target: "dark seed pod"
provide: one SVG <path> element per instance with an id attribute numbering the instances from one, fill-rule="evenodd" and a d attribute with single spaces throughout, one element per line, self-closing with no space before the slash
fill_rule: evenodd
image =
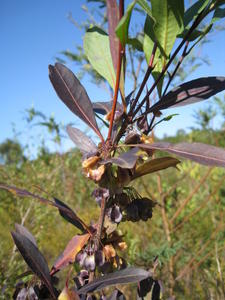
<path id="1" fill-rule="evenodd" d="M 130 132 L 126 135 L 125 140 L 125 144 L 136 144 L 140 143 L 140 135 L 137 133 L 133 131 L 131 132 Z"/>
<path id="2" fill-rule="evenodd" d="M 120 223 L 122 219 L 122 214 L 120 210 L 119 206 L 115 205 L 111 208 L 110 208 L 108 213 L 111 220 L 115 223 Z"/>
<path id="3" fill-rule="evenodd" d="M 90 255 L 89 257 L 89 255 L 85 258 L 84 262 L 84 266 L 87 270 L 92 271 L 96 270 L 95 269 L 95 265 L 96 267 L 95 262 L 95 257 L 94 255 Z"/>
<path id="4" fill-rule="evenodd" d="M 126 209 L 127 220 L 129 221 L 136 222 L 140 220 L 140 218 L 139 214 L 138 207 L 134 202 L 134 201 L 128 205 Z"/>
<path id="5" fill-rule="evenodd" d="M 104 251 L 99 250 L 95 252 L 95 263 L 96 265 L 102 267 L 105 262 L 105 256 L 103 252 Z"/>
<path id="6" fill-rule="evenodd" d="M 115 201 L 121 208 L 125 208 L 129 203 L 130 202 L 130 198 L 126 193 L 122 193 L 117 195 L 116 196 Z"/>

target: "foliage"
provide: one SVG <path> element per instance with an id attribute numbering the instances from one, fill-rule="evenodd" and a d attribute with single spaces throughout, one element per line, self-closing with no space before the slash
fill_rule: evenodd
<path id="1" fill-rule="evenodd" d="M 210 240 L 202 241 L 197 232 L 194 236 L 196 240 L 197 254 L 206 254 L 199 261 L 188 252 L 184 260 L 178 258 L 190 247 L 185 233 L 180 241 L 176 234 L 198 211 L 204 219 L 203 209 L 216 194 L 221 184 L 204 188 L 209 177 L 224 179 L 224 172 L 213 167 L 225 167 L 225 152 L 222 148 L 201 143 L 191 143 L 187 141 L 175 144 L 163 141 L 154 142 L 153 129 L 159 122 L 154 123 L 164 109 L 205 100 L 225 89 L 225 78 L 216 76 L 199 78 L 179 85 L 168 92 L 167 91 L 183 60 L 197 44 L 211 29 L 214 23 L 224 16 L 224 12 L 219 1 L 199 1 L 184 12 L 184 3 L 180 1 L 166 1 L 166 6 L 159 1 L 151 0 L 151 7 L 147 1 L 135 1 L 127 7 L 128 11 L 124 15 L 124 1 L 120 0 L 118 7 L 116 1 L 106 1 L 109 35 L 96 26 L 88 29 L 84 41 L 85 54 L 93 68 L 110 84 L 114 91 L 113 98 L 103 124 L 107 123 L 108 135 L 103 135 L 94 116 L 100 112 L 95 110 L 84 88 L 75 75 L 65 66 L 59 63 L 49 67 L 49 76 L 56 93 L 69 109 L 89 126 L 99 136 L 100 142 L 97 146 L 82 132 L 69 126 L 67 130 L 71 138 L 77 145 L 83 155 L 81 166 L 76 159 L 76 168 L 82 168 L 83 175 L 98 186 L 91 193 L 100 207 L 100 215 L 97 223 L 88 223 L 58 197 L 50 200 L 35 192 L 6 183 L 0 184 L 0 188 L 10 192 L 16 197 L 31 197 L 40 202 L 57 208 L 62 218 L 74 225 L 79 231 L 68 243 L 65 249 L 49 270 L 47 262 L 37 245 L 33 236 L 25 228 L 17 226 L 12 236 L 18 250 L 33 273 L 39 278 L 40 282 L 32 279 L 27 285 L 18 286 L 13 297 L 27 299 L 32 292 L 36 298 L 81 299 L 104 299 L 112 293 L 109 299 L 125 299 L 125 293 L 118 290 L 108 290 L 109 286 L 120 284 L 139 283 L 136 291 L 137 297 L 141 299 L 150 294 L 151 299 L 160 299 L 162 288 L 157 272 L 159 262 L 168 264 L 164 275 L 168 282 L 167 295 L 173 297 L 175 287 L 183 293 L 184 288 L 179 281 L 206 260 L 211 253 L 204 253 Z M 134 6 L 138 4 L 146 15 L 145 33 L 149 47 L 142 47 L 147 59 L 148 68 L 134 97 L 124 95 L 125 71 L 125 56 L 126 44 L 129 44 L 129 23 Z M 126 260 L 122 254 L 127 247 L 124 237 L 118 228 L 120 223 L 143 221 L 145 226 L 158 206 L 162 220 L 151 233 L 151 242 L 156 244 L 159 257 L 152 258 L 153 252 L 145 245 L 137 256 L 142 266 L 152 266 L 148 270 L 129 266 L 129 256 Z M 222 247 L 217 239 L 219 234 L 224 234 L 223 215 L 220 209 L 211 216 L 213 225 L 206 222 L 201 224 L 210 234 L 209 238 L 215 242 L 217 265 L 220 265 L 218 254 Z M 67 274 L 64 288 L 56 286 L 55 274 L 65 268 L 69 264 L 75 264 L 76 271 L 71 268 Z M 178 159 L 165 156 L 164 151 L 211 167 L 204 172 L 198 165 L 193 168 L 189 161 L 181 165 Z M 190 173 L 190 186 L 182 186 L 179 179 L 173 179 L 178 163 L 183 177 Z M 194 34 L 201 22 L 211 14 L 211 24 L 203 31 Z M 182 54 L 165 84 L 165 75 L 182 48 Z M 65 187 L 67 183 L 64 160 L 60 163 L 63 171 L 63 181 L 64 192 L 63 199 L 67 198 Z M 152 188 L 150 192 L 141 176 L 151 174 Z M 142 197 L 140 185 L 128 185 L 139 177 L 147 194 Z M 151 74 L 154 82 L 140 101 L 144 88 Z M 202 191 L 200 207 L 193 204 L 197 191 Z M 162 245 L 158 245 L 159 239 L 156 229 L 163 225 Z M 220 271 L 218 295 L 224 295 L 224 288 Z M 151 100 L 152 94 L 156 86 L 158 91 L 158 101 L 153 104 Z M 70 281 L 70 276 L 75 271 L 75 286 Z M 182 37 L 181 42 L 175 47 L 176 38 Z M 117 104 L 119 91 L 121 96 L 121 105 Z M 165 179 L 163 175 L 171 171 L 171 176 Z M 100 104 L 103 108 L 108 106 L 108 102 Z M 193 188 L 193 179 L 198 180 Z M 58 136 L 58 126 L 54 127 Z M 192 296 L 192 289 L 187 295 Z M 100 297 L 97 291 L 102 290 Z M 163 152 L 157 156 L 158 150 Z M 176 268 L 173 263 L 177 259 Z M 148 32 L 147 26 L 152 26 Z M 25 162 L 25 167 L 31 166 Z M 161 173 L 157 171 L 168 169 Z"/>

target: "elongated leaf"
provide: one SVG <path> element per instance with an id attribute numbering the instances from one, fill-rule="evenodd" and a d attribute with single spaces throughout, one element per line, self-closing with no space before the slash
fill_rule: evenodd
<path id="1" fill-rule="evenodd" d="M 156 22 L 154 26 L 154 33 L 161 51 L 162 55 L 168 58 L 174 44 L 177 34 L 181 32 L 183 29 L 184 4 L 183 0 L 163 0 L 165 1 L 151 0 L 152 8 L 152 15 Z"/>
<path id="2" fill-rule="evenodd" d="M 54 289 L 52 285 L 51 278 L 46 260 L 42 254 L 34 244 L 25 236 L 17 232 L 11 232 L 12 236 L 15 243 L 17 247 L 24 259 L 27 264 L 31 269 L 44 283 L 49 290 L 54 299 L 56 299 L 56 295 Z"/>
<path id="3" fill-rule="evenodd" d="M 225 167 L 225 151 L 224 149 L 209 145 L 201 143 L 194 143 L 190 144 L 185 142 L 176 144 L 172 144 L 167 142 L 156 142 L 158 143 L 148 144 L 137 144 L 136 147 L 139 147 L 145 149 L 151 149 L 160 150 L 175 154 L 181 157 L 189 159 L 204 165 L 212 166 Z"/>
<path id="4" fill-rule="evenodd" d="M 225 8 L 223 8 L 217 7 L 214 13 L 213 17 L 211 21 L 211 23 L 213 23 L 220 20 L 225 17 Z"/>
<path id="5" fill-rule="evenodd" d="M 160 296 L 161 289 L 160 285 L 158 281 L 154 281 L 154 284 L 152 292 L 151 300 L 160 300 L 161 297 Z"/>
<path id="6" fill-rule="evenodd" d="M 138 158 L 138 154 L 139 150 L 138 148 L 134 148 L 130 150 L 121 154 L 117 157 L 113 157 L 105 160 L 101 163 L 103 164 L 112 163 L 122 168 L 129 169 L 135 168 L 134 167 Z"/>
<path id="7" fill-rule="evenodd" d="M 171 167 L 176 167 L 177 164 L 181 162 L 180 161 L 174 158 L 170 157 L 163 157 L 161 158 L 151 159 L 140 166 L 136 168 L 134 175 L 133 175 L 131 180 L 132 180 L 145 175 L 148 174 L 155 172 Z"/>
<path id="8" fill-rule="evenodd" d="M 153 28 L 154 26 L 154 21 L 148 16 L 147 16 L 145 21 L 144 30 L 144 34 L 143 49 L 144 51 L 147 64 L 149 64 L 150 59 L 154 46 L 156 39 Z M 155 53 L 154 64 L 154 69 L 152 73 L 154 80 L 158 80 L 157 79 L 163 68 L 163 67 L 167 61 L 167 58 L 161 54 L 160 50 L 161 49 L 157 48 Z M 160 96 L 161 92 L 164 78 L 162 78 L 157 86 L 157 89 Z"/>
<path id="9" fill-rule="evenodd" d="M 182 106 L 194 103 L 205 100 L 221 91 L 225 89 L 225 77 L 205 77 L 197 79 L 185 83 L 173 89 L 163 97 L 155 104 L 150 108 L 151 113 L 152 112 L 172 107 Z"/>
<path id="10" fill-rule="evenodd" d="M 66 220 L 82 231 L 82 232 L 86 230 L 85 229 L 79 218 L 76 214 L 71 208 L 61 201 L 55 198 L 54 197 L 55 202 L 58 206 L 58 209 L 61 216 Z M 60 208 L 62 207 L 68 209 L 65 211 Z"/>
<path id="11" fill-rule="evenodd" d="M 21 225 L 16 223 L 15 226 L 15 228 L 16 232 L 26 237 L 27 238 L 37 247 L 36 239 L 34 237 L 28 230 L 28 229 Z"/>
<path id="12" fill-rule="evenodd" d="M 93 108 L 95 112 L 100 114 L 105 115 L 109 113 L 112 109 L 112 107 L 113 101 L 109 101 L 107 102 L 97 102 L 93 103 Z M 116 110 L 123 112 L 123 106 L 119 103 L 117 102 Z"/>
<path id="13" fill-rule="evenodd" d="M 23 197 L 30 197 L 36 199 L 42 203 L 46 205 L 49 205 L 58 208 L 58 209 L 61 215 L 62 213 L 75 222 L 79 222 L 81 227 L 81 225 L 87 229 L 88 228 L 80 218 L 69 208 L 65 205 L 60 205 L 59 202 L 57 203 L 44 198 L 37 195 L 29 192 L 29 191 L 22 189 L 20 189 L 16 187 L 3 184 L 0 184 L 0 189 L 4 189 L 18 196 Z"/>
<path id="14" fill-rule="evenodd" d="M 80 294 L 84 294 L 95 291 L 100 290 L 106 287 L 118 284 L 127 284 L 131 283 L 138 282 L 146 278 L 150 275 L 149 272 L 146 271 L 142 269 L 133 267 L 131 267 L 112 273 L 110 273 L 101 277 L 86 285 L 77 291 L 79 295 Z"/>
<path id="15" fill-rule="evenodd" d="M 82 154 L 93 153 L 97 152 L 97 147 L 93 141 L 88 137 L 80 130 L 78 128 L 74 128 L 70 126 L 67 126 L 66 130 L 70 138 L 75 144 L 82 153 Z"/>
<path id="16" fill-rule="evenodd" d="M 124 15 L 121 19 L 117 27 L 116 28 L 116 34 L 119 39 L 120 39 L 122 45 L 124 46 L 127 44 L 128 40 L 128 33 L 131 16 L 134 6 L 136 2 L 136 0 L 135 0 L 129 4 L 127 9 Z"/>
<path id="17" fill-rule="evenodd" d="M 185 11 L 184 16 L 184 23 L 185 29 L 189 23 L 194 20 L 197 15 L 206 7 L 209 2 L 209 0 L 198 0 L 190 7 Z"/>
<path id="18" fill-rule="evenodd" d="M 91 102 L 88 96 L 86 91 L 79 81 L 73 73 L 73 72 L 63 65 L 59 63 L 56 63 L 55 66 L 49 65 L 49 76 L 52 83 L 56 92 L 59 97 L 71 111 L 75 114 L 82 120 L 90 127 L 94 130 L 99 137 L 101 137 L 96 121 Z"/>
<path id="19" fill-rule="evenodd" d="M 137 2 L 141 7 L 147 14 L 149 17 L 155 21 L 153 17 L 152 12 L 147 0 L 137 0 Z"/>
<path id="20" fill-rule="evenodd" d="M 114 68 L 115 72 L 117 69 L 117 65 L 119 46 L 119 42 L 115 32 L 115 30 L 119 22 L 119 11 L 117 3 L 117 0 L 113 0 L 109 1 L 106 1 L 107 7 L 108 28 L 109 35 L 110 49 L 110 50 Z"/>
<path id="21" fill-rule="evenodd" d="M 88 232 L 87 234 L 81 235 L 77 235 L 75 236 L 70 240 L 62 254 L 61 254 L 54 264 L 51 270 L 51 275 L 55 274 L 55 273 L 63 268 L 69 264 L 74 262 L 77 254 L 83 247 L 86 244 L 90 237 L 90 235 Z"/>
<path id="22" fill-rule="evenodd" d="M 93 27 L 86 32 L 84 39 L 84 45 L 83 43 L 85 53 L 88 58 L 88 59 L 92 66 L 101 76 L 107 80 L 113 89 L 114 89 L 115 81 L 115 73 L 112 60 L 109 43 L 109 37 L 104 31 L 97 27 Z"/>

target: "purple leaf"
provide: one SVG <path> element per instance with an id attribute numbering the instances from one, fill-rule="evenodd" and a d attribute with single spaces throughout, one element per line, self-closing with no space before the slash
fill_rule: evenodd
<path id="1" fill-rule="evenodd" d="M 31 269 L 44 283 L 49 290 L 54 299 L 56 299 L 56 296 L 54 288 L 51 281 L 51 278 L 48 266 L 46 261 L 43 255 L 42 254 L 34 244 L 25 236 L 21 234 L 16 232 L 11 232 L 12 236 L 15 243 L 19 251 L 27 264 Z"/>
<path id="2" fill-rule="evenodd" d="M 107 274 L 97 279 L 86 285 L 77 291 L 79 295 L 80 294 L 83 294 L 104 289 L 106 287 L 119 284 L 127 284 L 131 283 L 138 282 L 146 278 L 150 275 L 146 270 L 138 268 L 132 267 L 124 269 L 115 272 Z"/>
<path id="3" fill-rule="evenodd" d="M 118 157 L 114 157 L 107 159 L 102 162 L 102 164 L 112 163 L 122 168 L 129 169 L 135 168 L 134 167 L 138 158 L 138 153 L 139 149 L 137 148 L 132 148 L 132 149 L 119 155 Z"/>
<path id="4" fill-rule="evenodd" d="M 16 223 L 15 226 L 15 228 L 16 232 L 26 237 L 37 247 L 36 239 L 34 237 L 28 230 L 28 229 L 21 225 Z"/>
<path id="5" fill-rule="evenodd" d="M 69 109 L 81 119 L 90 127 L 94 130 L 97 135 L 102 139 L 102 136 L 98 128 L 96 120 L 94 114 L 91 101 L 90 100 L 85 89 L 73 73 L 73 72 L 63 65 L 59 63 L 56 63 L 55 66 L 49 65 L 49 77 L 59 98 L 64 102 Z"/>
<path id="6" fill-rule="evenodd" d="M 80 228 L 81 226 L 81 225 L 87 229 L 87 227 L 81 219 L 68 207 L 64 204 L 60 204 L 58 203 L 62 201 L 55 202 L 51 201 L 39 196 L 40 195 L 33 194 L 26 190 L 17 188 L 17 187 L 0 184 L 0 189 L 4 189 L 9 191 L 14 194 L 21 197 L 31 197 L 40 201 L 41 203 L 53 206 L 54 207 L 58 208 L 59 211 L 62 216 L 63 213 L 65 217 L 66 215 L 68 219 L 69 217 L 71 221 L 80 223 Z"/>
<path id="7" fill-rule="evenodd" d="M 225 77 L 205 77 L 197 79 L 185 83 L 173 89 L 159 100 L 159 101 L 150 108 L 149 112 L 153 112 L 169 108 L 171 107 L 175 107 L 187 105 L 208 99 L 210 97 L 220 92 L 225 89 Z"/>
<path id="8" fill-rule="evenodd" d="M 92 103 L 93 109 L 95 112 L 100 114 L 105 115 L 109 113 L 112 109 L 112 107 L 113 101 L 109 101 L 107 102 L 96 102 Z M 117 102 L 116 110 L 119 111 L 123 112 L 123 106 L 119 103 Z"/>
<path id="9" fill-rule="evenodd" d="M 167 142 L 156 142 L 158 143 L 148 144 L 138 144 L 134 146 L 139 147 L 145 149 L 151 149 L 160 150 L 175 154 L 181 157 L 189 159 L 201 164 L 211 166 L 225 167 L 225 150 L 214 146 L 201 143 L 194 143 L 190 144 L 185 142 L 176 144 L 172 144 Z"/>
<path id="10" fill-rule="evenodd" d="M 68 206 L 61 201 L 55 198 L 54 199 L 56 204 L 58 205 L 58 209 L 61 216 L 66 220 L 75 226 L 83 232 L 85 230 L 81 221 L 74 211 Z M 66 211 L 62 210 L 62 208 L 66 208 L 67 209 Z"/>
<path id="11" fill-rule="evenodd" d="M 70 127 L 72 126 L 67 126 L 66 130 L 70 138 L 75 144 L 82 153 L 82 154 L 93 153 L 97 152 L 97 147 L 94 142 L 83 133 L 83 132 L 76 128 Z"/>

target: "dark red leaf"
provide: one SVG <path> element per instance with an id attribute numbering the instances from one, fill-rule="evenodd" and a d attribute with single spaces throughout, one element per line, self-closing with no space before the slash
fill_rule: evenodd
<path id="1" fill-rule="evenodd" d="M 42 254 L 34 244 L 25 236 L 21 234 L 16 232 L 11 232 L 12 236 L 17 247 L 24 259 L 27 264 L 31 269 L 44 283 L 49 290 L 54 299 L 56 299 L 56 294 L 53 286 L 51 280 L 51 278 L 48 266 L 46 261 L 43 255 Z"/>
<path id="2" fill-rule="evenodd" d="M 225 167 L 225 150 L 214 146 L 201 143 L 194 143 L 190 144 L 185 142 L 176 144 L 172 144 L 167 142 L 156 142 L 158 143 L 148 144 L 138 144 L 134 146 L 139 147 L 145 149 L 153 149 L 160 150 L 175 154 L 181 157 L 183 157 L 194 161 L 204 165 L 213 166 Z"/>
<path id="3" fill-rule="evenodd" d="M 81 119 L 90 127 L 95 131 L 98 136 L 102 139 L 102 136 L 98 128 L 91 102 L 89 98 L 85 89 L 73 73 L 73 72 L 63 65 L 59 63 L 56 63 L 55 66 L 49 65 L 49 77 L 59 98 L 64 102 L 69 109 Z"/>
<path id="4" fill-rule="evenodd" d="M 93 153 L 97 152 L 97 147 L 94 142 L 83 133 L 83 132 L 76 128 L 70 127 L 72 126 L 67 126 L 67 132 L 70 138 L 75 144 L 82 153 L 82 154 Z"/>
<path id="5" fill-rule="evenodd" d="M 55 198 L 54 197 L 55 202 L 58 206 L 58 209 L 61 216 L 66 220 L 75 226 L 83 232 L 85 229 L 81 221 L 74 211 L 68 206 L 61 201 Z M 62 210 L 62 208 L 66 208 L 68 210 Z"/>
<path id="6" fill-rule="evenodd" d="M 28 230 L 28 229 L 21 225 L 16 223 L 15 226 L 16 232 L 26 237 L 37 247 L 36 239 L 34 237 Z"/>
<path id="7" fill-rule="evenodd" d="M 97 113 L 104 115 L 108 114 L 112 109 L 112 107 L 113 101 L 109 101 L 107 102 L 95 102 L 91 105 L 93 105 L 93 110 Z M 116 110 L 119 111 L 123 112 L 123 106 L 119 103 L 117 102 Z"/>
<path id="8" fill-rule="evenodd" d="M 77 291 L 79 295 L 80 294 L 85 294 L 91 292 L 100 290 L 105 288 L 106 287 L 119 284 L 127 284 L 131 283 L 138 282 L 146 278 L 150 275 L 148 271 L 139 268 L 131 267 L 129 268 L 123 269 L 115 272 L 107 274 L 97 279 L 86 285 Z"/>
<path id="9" fill-rule="evenodd" d="M 53 206 L 54 207 L 58 208 L 59 211 L 61 215 L 63 214 L 72 220 L 73 220 L 74 224 L 80 224 L 78 228 L 80 229 L 82 225 L 82 228 L 86 228 L 88 231 L 88 228 L 82 220 L 69 208 L 64 204 L 65 205 L 60 205 L 59 202 L 57 203 L 46 199 L 35 194 L 31 193 L 26 190 L 17 188 L 17 187 L 0 184 L 0 189 L 4 189 L 9 191 L 18 196 L 23 197 L 31 197 L 40 201 L 41 203 Z"/>
<path id="10" fill-rule="evenodd" d="M 140 282 L 138 286 L 138 291 L 137 289 L 138 295 L 139 296 L 141 300 L 142 299 L 147 296 L 148 292 L 149 294 L 151 290 L 154 282 L 153 278 L 151 276 L 141 281 Z"/>
<path id="11" fill-rule="evenodd" d="M 160 295 L 161 289 L 160 285 L 158 281 L 154 281 L 154 285 L 153 287 L 151 300 L 160 300 Z"/>
<path id="12" fill-rule="evenodd" d="M 108 27 L 110 44 L 110 48 L 113 64 L 115 72 L 117 69 L 117 65 L 119 46 L 119 41 L 116 35 L 115 30 L 118 24 L 119 20 L 119 12 L 117 2 L 117 0 L 109 0 L 111 1 L 106 1 L 107 5 L 107 9 Z"/>
<path id="13" fill-rule="evenodd" d="M 168 93 L 164 96 L 155 104 L 150 108 L 150 112 L 154 112 L 172 107 L 182 106 L 194 103 L 205 100 L 214 95 L 220 92 L 225 89 L 225 77 L 205 77 L 197 79 L 185 83 L 173 89 Z"/>

